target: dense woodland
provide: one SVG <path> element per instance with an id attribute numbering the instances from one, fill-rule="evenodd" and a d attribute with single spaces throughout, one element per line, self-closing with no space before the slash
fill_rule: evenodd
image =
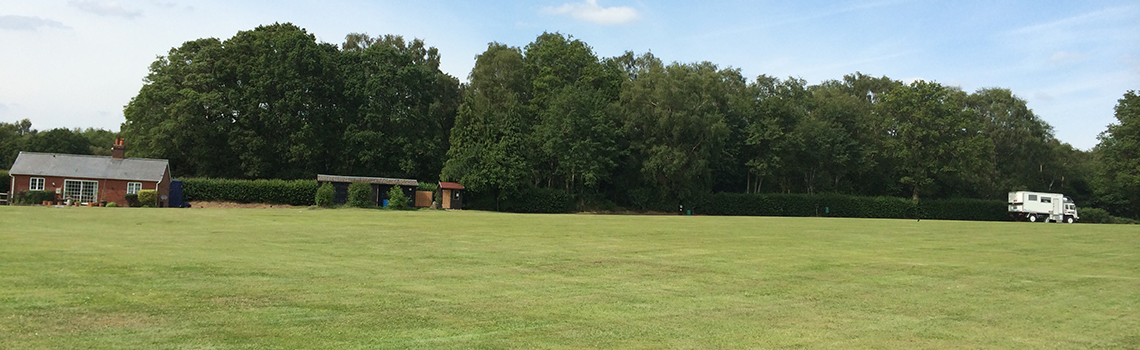
<path id="1" fill-rule="evenodd" d="M 1008 89 L 989 88 L 971 92 L 925 80 L 911 83 L 856 73 L 814 85 L 797 78 L 743 77 L 739 70 L 709 63 L 667 63 L 651 54 L 598 57 L 586 43 L 561 34 L 545 33 L 523 48 L 493 43 L 479 56 L 466 84 L 439 70 L 440 53 L 419 40 L 351 34 L 340 46 L 317 42 L 314 36 L 291 24 L 277 24 L 241 32 L 226 41 L 212 38 L 188 41 L 154 62 L 139 94 L 127 104 L 121 134 L 128 139 L 130 157 L 169 158 L 175 175 L 222 178 L 311 178 L 318 173 L 460 181 L 479 197 L 501 199 L 532 191 L 560 191 L 575 197 L 583 208 L 606 206 L 646 209 L 657 203 L 679 203 L 710 192 L 765 193 L 835 193 L 868 196 L 1005 199 L 1007 191 L 1023 189 L 1066 193 L 1084 207 L 1101 207 L 1118 216 L 1140 218 L 1140 96 L 1127 92 L 1116 107 L 1117 122 L 1104 132 L 1096 149 L 1084 152 L 1056 139 L 1051 128 Z M 0 158 L 9 165 L 18 150 L 99 154 L 114 135 L 102 130 L 35 132 L 26 122 L 0 125 Z"/>

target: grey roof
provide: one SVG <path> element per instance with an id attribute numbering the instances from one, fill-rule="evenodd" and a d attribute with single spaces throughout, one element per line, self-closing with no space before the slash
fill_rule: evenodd
<path id="1" fill-rule="evenodd" d="M 168 167 L 168 160 L 139 158 L 113 159 L 109 156 L 99 156 L 30 152 L 20 152 L 8 173 L 12 175 L 55 176 L 60 177 L 149 181 L 157 182 L 162 180 L 164 174 Z"/>
<path id="2" fill-rule="evenodd" d="M 413 179 L 382 178 L 378 177 L 341 176 L 337 175 L 331 175 L 317 174 L 317 181 L 322 182 L 339 182 L 356 183 L 354 182 L 377 184 L 407 186 L 418 186 L 418 181 Z"/>

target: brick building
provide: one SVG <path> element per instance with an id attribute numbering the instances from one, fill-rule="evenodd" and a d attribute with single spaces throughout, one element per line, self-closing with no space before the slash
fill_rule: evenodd
<path id="1" fill-rule="evenodd" d="M 70 199 L 80 202 L 114 202 L 126 205 L 125 195 L 143 190 L 158 190 L 159 206 L 167 206 L 171 179 L 168 160 L 162 159 L 125 158 L 126 145 L 123 139 L 117 139 L 112 147 L 112 156 L 98 156 L 29 152 L 20 152 L 9 172 L 11 179 L 11 194 L 32 190 L 54 191 L 58 200 Z"/>

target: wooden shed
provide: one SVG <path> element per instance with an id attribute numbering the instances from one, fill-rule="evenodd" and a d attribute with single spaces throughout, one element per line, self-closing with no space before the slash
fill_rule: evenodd
<path id="1" fill-rule="evenodd" d="M 384 200 L 388 199 L 388 192 L 394 187 L 399 187 L 408 200 L 408 206 L 414 205 L 415 191 L 418 186 L 418 181 L 413 179 L 407 179 L 372 177 L 331 175 L 317 174 L 318 187 L 328 182 L 332 184 L 335 190 L 334 204 L 339 205 L 343 205 L 347 203 L 348 195 L 348 188 L 351 183 L 367 183 L 371 185 L 372 189 L 371 197 L 376 205 L 382 205 Z"/>
<path id="2" fill-rule="evenodd" d="M 441 208 L 446 209 L 462 209 L 462 202 L 463 198 L 462 193 L 465 187 L 460 184 L 455 182 L 439 182 L 439 188 L 441 192 Z"/>

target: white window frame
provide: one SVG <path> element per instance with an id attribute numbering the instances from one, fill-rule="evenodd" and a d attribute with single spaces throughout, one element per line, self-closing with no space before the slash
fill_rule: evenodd
<path id="1" fill-rule="evenodd" d="M 36 191 L 41 191 L 45 190 L 45 185 L 46 183 L 45 178 L 39 177 L 31 177 L 29 181 L 29 190 Z M 38 181 L 38 188 L 37 185 L 37 179 Z"/>
<path id="2" fill-rule="evenodd" d="M 128 182 L 127 185 L 127 194 L 137 194 L 141 189 L 142 191 L 143 184 L 140 182 Z M 132 190 L 132 186 L 133 188 L 134 186 L 133 191 Z"/>
<path id="3" fill-rule="evenodd" d="M 82 180 L 77 180 L 65 179 L 63 193 L 65 199 L 71 199 L 78 202 L 95 202 L 98 195 L 98 181 Z"/>

